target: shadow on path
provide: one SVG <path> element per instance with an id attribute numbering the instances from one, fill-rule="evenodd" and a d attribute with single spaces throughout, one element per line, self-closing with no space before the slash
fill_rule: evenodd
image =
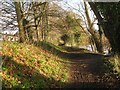
<path id="1" fill-rule="evenodd" d="M 70 52 L 61 50 L 57 48 L 54 48 L 57 46 L 47 43 L 42 43 L 38 45 L 40 47 L 48 52 L 53 54 L 61 58 L 64 58 L 70 61 L 71 62 L 75 62 L 70 64 L 72 65 L 69 66 L 70 70 L 70 76 L 69 81 L 70 81 L 66 86 L 66 88 L 85 88 L 89 87 L 96 88 L 96 87 L 100 88 L 105 87 L 103 88 L 108 87 L 109 89 L 109 87 L 113 88 L 114 87 L 118 87 L 119 85 L 119 84 L 115 78 L 114 80 L 114 77 L 107 75 L 109 76 L 104 76 L 105 74 L 103 64 L 103 58 L 108 56 L 95 53 L 87 52 L 82 53 L 77 50 L 76 52 L 76 48 L 72 53 L 72 49 Z"/>
<path id="2" fill-rule="evenodd" d="M 87 59 L 100 58 L 104 57 L 105 56 L 100 54 L 88 52 L 84 53 L 79 52 L 75 51 L 77 52 L 69 52 L 69 50 L 65 51 L 64 49 L 54 45 L 48 42 L 41 42 L 34 44 L 39 47 L 40 47 L 48 52 L 53 54 L 56 55 L 61 58 L 72 59 Z M 80 51 L 82 50 L 80 49 L 79 49 Z"/>

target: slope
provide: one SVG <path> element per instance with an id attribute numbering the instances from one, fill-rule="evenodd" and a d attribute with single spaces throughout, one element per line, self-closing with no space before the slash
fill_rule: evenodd
<path id="1" fill-rule="evenodd" d="M 64 82 L 67 82 L 68 71 L 64 64 L 65 63 L 60 63 L 64 60 L 59 59 L 58 57 L 54 56 L 53 55 L 48 53 L 44 50 L 40 48 L 33 46 L 35 45 L 20 44 L 16 42 L 15 43 L 5 42 L 3 44 L 2 50 L 3 54 L 2 75 L 3 88 L 16 88 L 14 87 L 25 88 L 45 88 L 56 87 L 60 87 L 64 86 Z"/>

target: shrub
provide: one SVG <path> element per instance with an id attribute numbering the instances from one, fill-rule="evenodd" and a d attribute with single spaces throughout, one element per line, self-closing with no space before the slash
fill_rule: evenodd
<path id="1" fill-rule="evenodd" d="M 115 74 L 117 78 L 120 78 L 120 57 L 117 55 L 114 56 L 109 58 L 105 58 L 104 61 L 105 59 L 104 64 L 105 62 L 104 67 L 105 65 L 104 69 L 105 67 L 105 72 L 110 73 L 111 73 Z"/>

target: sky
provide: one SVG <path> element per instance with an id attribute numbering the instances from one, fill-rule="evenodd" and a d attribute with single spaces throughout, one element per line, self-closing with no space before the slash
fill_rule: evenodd
<path id="1" fill-rule="evenodd" d="M 59 5 L 66 10 L 71 10 L 76 13 L 78 14 L 84 19 L 82 15 L 84 15 L 85 17 L 84 6 L 83 0 L 60 0 L 62 1 L 58 3 L 60 4 L 57 5 Z M 91 10 L 89 5 L 88 4 L 90 19 L 91 17 L 91 19 L 93 23 L 94 19 L 95 16 L 92 10 Z M 97 31 L 98 30 L 97 19 L 94 23 L 94 27 Z"/>

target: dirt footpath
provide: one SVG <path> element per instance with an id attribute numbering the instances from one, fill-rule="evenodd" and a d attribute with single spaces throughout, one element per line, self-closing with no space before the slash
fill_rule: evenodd
<path id="1" fill-rule="evenodd" d="M 102 59 L 102 56 L 100 55 L 96 55 L 98 56 L 94 55 L 90 56 L 90 53 L 89 56 L 85 55 L 83 56 L 85 57 L 78 59 L 80 58 L 75 59 L 77 58 L 73 59 L 72 57 L 71 62 L 72 62 L 69 67 L 70 69 L 69 84 L 65 87 L 70 88 L 118 88 L 120 84 L 118 82 L 114 76 L 115 75 L 109 75 L 104 73 L 103 70 L 104 68 L 102 67 L 103 63 L 101 59 Z"/>

